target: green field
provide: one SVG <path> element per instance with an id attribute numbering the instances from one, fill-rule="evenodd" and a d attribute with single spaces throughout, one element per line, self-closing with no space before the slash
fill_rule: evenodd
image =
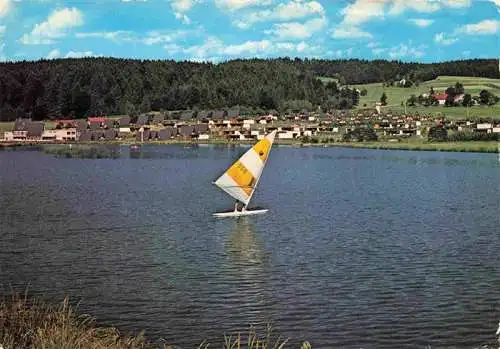
<path id="1" fill-rule="evenodd" d="M 0 132 L 8 131 L 12 131 L 14 128 L 14 122 L 0 122 Z"/>
<path id="2" fill-rule="evenodd" d="M 478 95 L 481 90 L 485 89 L 496 95 L 500 96 L 500 79 L 451 76 L 441 76 L 436 79 L 424 82 L 418 86 L 414 86 L 410 88 L 394 87 L 383 87 L 381 83 L 362 84 L 353 86 L 361 90 L 366 89 L 368 95 L 360 97 L 359 108 L 364 108 L 364 103 L 369 108 L 373 108 L 376 102 L 379 102 L 383 91 L 387 96 L 387 106 L 382 108 L 389 112 L 404 112 L 404 107 L 401 106 L 401 102 L 406 101 L 413 93 L 417 96 L 423 93 L 428 93 L 431 87 L 437 92 L 443 92 L 450 86 L 454 86 L 457 81 L 463 84 L 466 92 L 472 95 Z M 467 108 L 461 107 L 451 107 L 437 106 L 429 107 L 417 106 L 415 107 L 407 107 L 407 113 L 431 114 L 438 116 L 444 116 L 450 118 L 467 118 Z M 468 112 L 470 118 L 481 117 L 490 117 L 496 119 L 500 119 L 500 103 L 490 107 L 477 106 L 469 108 Z"/>

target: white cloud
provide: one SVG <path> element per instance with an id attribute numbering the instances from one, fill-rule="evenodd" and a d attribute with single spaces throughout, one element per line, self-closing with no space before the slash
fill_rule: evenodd
<path id="1" fill-rule="evenodd" d="M 381 45 L 380 44 L 379 42 L 371 42 L 367 44 L 366 47 L 369 48 L 375 48 Z"/>
<path id="2" fill-rule="evenodd" d="M 4 25 L 0 25 L 0 36 L 3 36 L 5 34 L 6 30 L 6 26 Z"/>
<path id="3" fill-rule="evenodd" d="M 295 22 L 275 24 L 272 29 L 265 32 L 266 34 L 270 34 L 275 36 L 279 39 L 305 39 L 311 37 L 315 33 L 324 29 L 327 25 L 327 20 L 325 16 L 320 18 L 315 18 L 307 21 L 303 23 Z"/>
<path id="4" fill-rule="evenodd" d="M 5 44 L 1 43 L 3 44 L 0 44 L 0 61 L 6 61 L 7 59 L 5 55 L 4 54 L 4 50 Z"/>
<path id="5" fill-rule="evenodd" d="M 451 45 L 459 40 L 460 36 L 467 35 L 493 35 L 497 34 L 500 30 L 500 20 L 484 20 L 474 24 L 467 24 L 463 26 L 456 28 L 453 33 L 449 34 L 442 32 L 435 34 L 434 41 L 439 44 L 446 45 Z"/>
<path id="6" fill-rule="evenodd" d="M 378 56 L 380 55 L 387 50 L 384 48 L 376 48 L 372 49 L 373 56 L 374 55 Z"/>
<path id="7" fill-rule="evenodd" d="M 484 20 L 480 22 L 475 24 L 468 24 L 458 29 L 459 33 L 483 35 L 489 35 L 496 34 L 500 29 L 500 20 Z"/>
<path id="8" fill-rule="evenodd" d="M 171 35 L 158 33 L 150 33 L 141 41 L 146 45 L 152 45 L 172 42 L 174 39 Z"/>
<path id="9" fill-rule="evenodd" d="M 293 1 L 278 4 L 277 6 L 272 9 L 268 9 L 249 13 L 241 19 L 233 22 L 237 26 L 243 29 L 247 28 L 254 24 L 259 22 L 282 21 L 289 21 L 316 15 L 323 17 L 325 16 L 325 11 L 323 7 L 319 2 L 315 1 L 291 0 Z"/>
<path id="10" fill-rule="evenodd" d="M 173 10 L 175 17 L 180 20 L 184 23 L 187 24 L 191 24 L 191 20 L 190 19 L 186 14 L 187 13 L 197 4 L 201 2 L 201 0 L 171 0 L 171 6 Z"/>
<path id="11" fill-rule="evenodd" d="M 373 36 L 369 33 L 362 30 L 360 26 L 375 19 L 381 20 L 385 18 L 386 14 L 393 16 L 399 15 L 406 11 L 412 11 L 426 13 L 434 12 L 443 8 L 461 8 L 471 6 L 471 0 L 356 0 L 342 9 L 341 14 L 344 16 L 341 22 L 333 31 L 333 36 L 337 38 L 367 38 Z M 425 24 L 421 21 L 414 24 Z"/>
<path id="12" fill-rule="evenodd" d="M 470 50 L 466 50 L 462 52 L 462 55 L 465 57 L 469 57 L 471 52 Z"/>
<path id="13" fill-rule="evenodd" d="M 425 19 L 410 19 L 408 20 L 417 26 L 420 27 L 426 27 L 430 25 L 434 22 L 433 20 Z"/>
<path id="14" fill-rule="evenodd" d="M 438 0 L 440 1 L 432 0 L 415 0 L 411 1 L 405 0 L 392 0 L 392 5 L 389 11 L 389 13 L 393 15 L 397 15 L 402 13 L 407 10 L 419 12 L 429 13 L 437 11 L 443 8 L 460 8 L 469 7 L 471 4 L 471 0 Z"/>
<path id="15" fill-rule="evenodd" d="M 353 52 L 353 48 L 349 48 L 344 50 L 340 49 L 336 50 L 331 50 L 327 52 L 328 57 L 329 56 L 333 56 L 337 58 L 348 57 L 352 56 Z"/>
<path id="16" fill-rule="evenodd" d="M 500 0 L 489 0 L 492 2 L 497 6 L 497 12 L 500 13 Z"/>
<path id="17" fill-rule="evenodd" d="M 140 37 L 138 41 L 144 44 L 149 45 L 161 44 L 172 43 L 182 38 L 198 36 L 204 32 L 202 27 L 198 27 L 200 28 L 186 30 L 168 31 L 157 30 L 148 32 L 144 37 Z"/>
<path id="18" fill-rule="evenodd" d="M 5 16 L 11 11 L 12 7 L 12 0 L 0 0 L 0 17 L 4 17 Z"/>
<path id="19" fill-rule="evenodd" d="M 263 40 L 261 41 L 248 41 L 242 44 L 234 45 L 230 45 L 226 47 L 222 50 L 222 53 L 233 56 L 244 54 L 256 54 L 262 52 L 267 52 L 271 49 L 273 45 L 271 41 L 267 40 Z"/>
<path id="20" fill-rule="evenodd" d="M 262 6 L 270 5 L 272 2 L 272 0 L 215 0 L 215 4 L 220 8 L 231 11 L 239 10 L 243 8 L 249 7 Z"/>
<path id="21" fill-rule="evenodd" d="M 434 41 L 439 44 L 446 45 L 450 45 L 458 41 L 458 38 L 451 36 L 448 35 L 442 32 L 440 33 L 435 34 Z"/>
<path id="22" fill-rule="evenodd" d="M 173 43 L 169 43 L 165 45 L 164 44 L 164 49 L 166 50 L 168 54 L 173 55 L 177 53 L 182 51 L 182 47 L 180 45 Z"/>
<path id="23" fill-rule="evenodd" d="M 175 17 L 185 24 L 189 24 L 188 25 L 192 23 L 191 19 L 186 15 L 181 13 L 176 12 L 175 15 Z"/>
<path id="24" fill-rule="evenodd" d="M 73 58 L 92 57 L 99 57 L 103 55 L 99 55 L 95 54 L 91 51 L 85 51 L 81 52 L 69 51 L 65 56 L 65 58 Z"/>
<path id="25" fill-rule="evenodd" d="M 500 0 L 489 0 L 492 2 L 497 6 L 500 6 Z"/>
<path id="26" fill-rule="evenodd" d="M 190 47 L 182 49 L 182 52 L 196 58 L 201 58 L 209 56 L 221 50 L 223 46 L 223 44 L 218 38 L 214 37 L 209 37 L 205 42 L 199 45 L 194 45 Z"/>
<path id="27" fill-rule="evenodd" d="M 201 32 L 199 28 L 198 29 L 188 30 L 181 30 L 169 32 L 163 31 L 151 31 L 143 35 L 138 35 L 136 32 L 120 30 L 111 32 L 80 32 L 75 34 L 75 37 L 80 39 L 91 38 L 98 38 L 112 41 L 116 43 L 128 42 L 141 43 L 149 46 L 151 45 L 171 43 L 183 37 L 197 35 Z"/>
<path id="28" fill-rule="evenodd" d="M 114 31 L 112 32 L 80 32 L 75 34 L 75 38 L 100 38 L 110 40 L 115 42 L 134 41 L 134 33 L 130 31 Z"/>
<path id="29" fill-rule="evenodd" d="M 35 26 L 30 34 L 24 34 L 20 40 L 24 44 L 50 44 L 54 42 L 54 39 L 65 36 L 66 29 L 79 26 L 83 24 L 83 15 L 77 8 L 65 8 L 63 9 L 54 11 L 44 22 L 35 25 Z"/>
<path id="30" fill-rule="evenodd" d="M 434 12 L 440 9 L 441 6 L 439 2 L 431 0 L 416 0 L 412 1 L 402 0 L 394 0 L 389 10 L 389 14 L 394 15 L 398 15 L 402 13 L 407 10 L 412 10 L 418 12 L 423 12 L 427 13 Z"/>
<path id="31" fill-rule="evenodd" d="M 306 52 L 309 54 L 320 51 L 320 47 L 310 45 L 303 41 L 298 43 L 286 42 L 274 42 L 269 40 L 253 41 L 247 41 L 243 43 L 226 45 L 219 39 L 215 37 L 209 37 L 204 43 L 185 48 L 183 48 L 176 44 L 168 44 L 164 47 L 170 55 L 181 52 L 189 56 L 191 60 L 199 61 L 210 60 L 218 60 L 230 57 L 257 57 L 260 55 L 266 56 L 274 54 L 278 54 L 286 52 L 302 53 Z"/>
<path id="32" fill-rule="evenodd" d="M 461 8 L 468 7 L 472 4 L 472 0 L 443 0 L 444 6 L 455 8 Z"/>
<path id="33" fill-rule="evenodd" d="M 370 33 L 366 32 L 355 26 L 350 27 L 346 27 L 342 26 L 334 29 L 333 28 L 332 35 L 335 38 L 339 38 L 343 39 L 348 38 L 371 38 L 374 36 Z"/>
<path id="34" fill-rule="evenodd" d="M 58 49 L 54 49 L 50 51 L 46 58 L 49 59 L 54 59 L 60 57 L 60 53 L 61 54 L 59 50 Z"/>
<path id="35" fill-rule="evenodd" d="M 343 19 L 339 26 L 333 29 L 332 33 L 334 38 L 339 38 L 343 39 L 350 38 L 371 38 L 372 34 L 362 30 L 359 26 L 364 23 L 369 21 L 375 18 L 382 19 L 384 18 L 384 10 L 386 3 L 390 0 L 381 0 L 377 1 L 369 0 L 356 0 L 355 2 L 351 3 L 341 10 L 341 14 L 343 15 Z"/>
<path id="36" fill-rule="evenodd" d="M 343 15 L 343 25 L 352 26 L 358 25 L 369 21 L 373 18 L 384 18 L 384 8 L 388 0 L 380 0 L 376 1 L 370 0 L 356 0 L 356 1 L 346 6 L 341 12 Z"/>
<path id="37" fill-rule="evenodd" d="M 199 1 L 197 0 L 171 0 L 171 7 L 173 8 L 175 12 L 184 13 L 185 13 L 191 10 Z"/>
<path id="38" fill-rule="evenodd" d="M 388 53 L 388 54 L 392 59 L 401 58 L 405 57 L 412 56 L 416 58 L 422 57 L 425 54 L 424 49 L 427 46 L 421 45 L 417 47 L 414 47 L 408 46 L 412 44 L 411 43 L 409 44 L 400 44 L 391 48 Z"/>

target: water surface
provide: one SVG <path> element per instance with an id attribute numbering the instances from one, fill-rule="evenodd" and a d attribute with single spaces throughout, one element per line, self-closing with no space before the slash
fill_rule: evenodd
<path id="1" fill-rule="evenodd" d="M 119 159 L 60 159 L 35 151 L 0 151 L 0 293 L 9 294 L 10 286 L 25 287 L 56 303 L 67 295 L 80 302 L 79 309 L 97 317 L 102 323 L 137 333 L 143 328 L 152 340 L 162 338 L 183 348 L 194 348 L 205 338 L 215 344 L 223 334 L 246 330 L 250 324 L 263 329 L 268 322 L 293 344 L 309 339 L 314 348 L 444 348 L 472 348 L 493 341 L 500 314 L 500 167 L 496 154 L 391 151 L 354 149 L 275 147 L 251 205 L 269 207 L 269 214 L 241 219 L 214 219 L 211 213 L 232 207 L 233 201 L 211 183 L 247 148 L 218 146 L 144 146 L 141 153 L 130 156 L 125 146 Z"/>

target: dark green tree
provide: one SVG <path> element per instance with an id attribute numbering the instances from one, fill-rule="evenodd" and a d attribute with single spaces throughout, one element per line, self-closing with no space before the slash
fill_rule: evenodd
<path id="1" fill-rule="evenodd" d="M 446 141 L 448 137 L 447 136 L 447 130 L 441 125 L 437 125 L 439 126 L 433 126 L 429 129 L 428 134 L 428 140 L 432 142 L 439 142 Z"/>
<path id="2" fill-rule="evenodd" d="M 418 100 L 416 96 L 413 93 L 410 98 L 409 98 L 407 102 L 409 106 L 415 106 Z"/>
<path id="3" fill-rule="evenodd" d="M 465 107 L 470 106 L 468 107 L 472 106 L 472 98 L 470 94 L 465 94 L 462 102 L 462 105 Z"/>
<path id="4" fill-rule="evenodd" d="M 387 96 L 385 92 L 384 91 L 380 99 L 381 104 L 385 106 L 386 104 L 387 106 Z"/>

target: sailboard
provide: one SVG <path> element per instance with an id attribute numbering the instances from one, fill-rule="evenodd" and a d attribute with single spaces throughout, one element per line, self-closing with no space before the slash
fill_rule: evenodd
<path id="1" fill-rule="evenodd" d="M 212 214 L 217 217 L 233 217 L 253 215 L 266 213 L 269 209 L 257 209 L 251 210 L 247 209 L 250 201 L 254 193 L 270 154 L 274 139 L 277 131 L 273 131 L 267 135 L 261 140 L 254 145 L 246 152 L 225 172 L 213 183 L 236 200 L 234 211 L 216 213 Z M 238 209 L 239 203 L 243 205 L 240 211 Z"/>

